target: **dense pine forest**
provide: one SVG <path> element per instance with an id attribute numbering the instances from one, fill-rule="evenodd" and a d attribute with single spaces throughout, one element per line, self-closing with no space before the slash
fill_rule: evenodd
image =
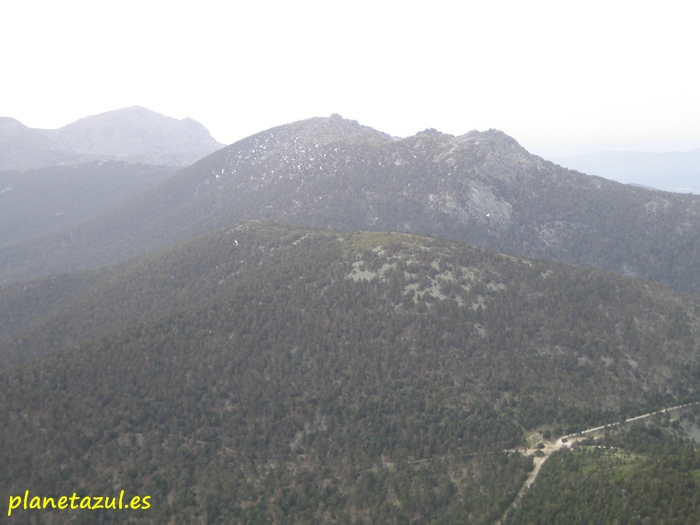
<path id="1" fill-rule="evenodd" d="M 0 291 L 1 323 L 0 421 L 4 446 L 0 452 L 0 484 L 3 494 L 104 494 L 151 495 L 151 509 L 138 511 L 21 511 L 11 516 L 12 523 L 38 523 L 50 516 L 53 523 L 494 523 L 514 499 L 533 465 L 525 435 L 546 430 L 568 433 L 653 409 L 698 399 L 700 306 L 697 300 L 653 283 L 548 261 L 519 258 L 431 237 L 389 233 L 329 232 L 254 222 L 234 225 L 165 250 L 107 268 L 5 285 Z M 673 442 L 663 453 L 685 457 L 692 475 L 696 458 L 686 441 Z M 518 511 L 526 512 L 537 485 Z M 550 519 L 527 514 L 535 524 Z"/>

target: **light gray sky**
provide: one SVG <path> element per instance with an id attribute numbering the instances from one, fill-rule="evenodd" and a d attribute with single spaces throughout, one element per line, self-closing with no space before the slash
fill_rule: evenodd
<path id="1" fill-rule="evenodd" d="M 687 1 L 438 1 L 428 2 L 365 0 L 343 1 L 139 1 L 25 0 L 0 4 L 0 116 L 12 116 L 30 127 L 57 128 L 86 116 L 137 104 L 178 119 L 188 116 L 203 123 L 220 142 L 230 143 L 275 125 L 335 112 L 396 136 L 408 136 L 429 127 L 453 134 L 495 128 L 505 131 L 532 152 L 549 158 L 608 149 L 650 151 L 687 150 L 700 147 L 700 73 L 697 66 L 700 43 L 697 2 Z"/>

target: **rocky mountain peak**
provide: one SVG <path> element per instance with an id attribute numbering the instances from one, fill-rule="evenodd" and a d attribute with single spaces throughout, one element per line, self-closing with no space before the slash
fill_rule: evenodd
<path id="1" fill-rule="evenodd" d="M 235 172 L 235 166 L 241 163 L 261 164 L 273 169 L 275 165 L 279 167 L 294 164 L 294 162 L 312 162 L 320 150 L 334 143 L 345 144 L 381 144 L 394 140 L 391 136 L 367 126 L 363 126 L 356 121 L 344 119 L 335 112 L 328 118 L 317 117 L 278 126 L 251 136 L 233 144 L 225 150 L 226 162 L 230 172 Z"/>
<path id="2" fill-rule="evenodd" d="M 54 131 L 55 138 L 67 147 L 80 153 L 99 154 L 144 161 L 152 163 L 185 166 L 224 146 L 213 139 L 206 128 L 191 118 L 180 120 L 157 113 L 140 106 L 134 106 L 84 118 Z"/>

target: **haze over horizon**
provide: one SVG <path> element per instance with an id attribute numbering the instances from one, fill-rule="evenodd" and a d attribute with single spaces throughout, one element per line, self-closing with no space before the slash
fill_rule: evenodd
<path id="1" fill-rule="evenodd" d="M 428 8 L 397 2 L 360 2 L 348 7 L 310 1 L 292 5 L 278 2 L 225 6 L 217 2 L 204 2 L 195 7 L 156 1 L 141 3 L 129 1 L 108 7 L 79 0 L 56 4 L 40 0 L 3 6 L 0 39 L 3 49 L 14 49 L 4 60 L 4 76 L 15 81 L 0 85 L 0 115 L 13 117 L 29 127 L 55 129 L 84 117 L 136 105 L 179 119 L 190 117 L 204 124 L 218 141 L 229 144 L 264 129 L 314 116 L 339 115 L 402 138 L 431 127 L 457 136 L 474 129 L 498 128 L 517 139 L 527 150 L 549 159 L 605 150 L 686 151 L 700 147 L 700 107 L 695 98 L 700 81 L 691 67 L 700 38 L 692 26 L 691 3 L 679 1 L 660 6 L 646 2 L 589 3 L 571 6 L 548 1 L 524 4 L 508 1 L 487 4 L 439 2 Z"/>

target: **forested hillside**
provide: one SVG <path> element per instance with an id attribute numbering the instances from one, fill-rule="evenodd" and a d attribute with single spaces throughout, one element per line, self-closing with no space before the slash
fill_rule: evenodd
<path id="1" fill-rule="evenodd" d="M 700 293 L 700 278 L 696 268 L 700 255 L 700 196 L 656 192 L 617 183 L 567 170 L 528 153 L 513 139 L 498 131 L 472 132 L 456 137 L 431 130 L 403 139 L 397 139 L 337 116 L 317 118 L 282 126 L 249 137 L 202 159 L 123 207 L 51 240 L 0 250 L 0 277 L 11 280 L 72 269 L 95 267 L 160 248 L 240 220 L 265 219 L 324 229 L 392 231 L 432 234 L 514 254 L 548 258 L 654 280 L 686 292 Z"/>
<path id="2" fill-rule="evenodd" d="M 3 494 L 21 493 L 29 486 L 34 493 L 151 494 L 152 509 L 140 512 L 52 512 L 53 522 L 248 523 L 494 523 L 513 499 L 533 463 L 514 449 L 525 444 L 523 430 L 551 424 L 571 431 L 668 404 L 698 399 L 700 306 L 695 298 L 669 291 L 661 285 L 543 260 L 526 260 L 435 238 L 386 233 L 339 233 L 246 222 L 149 256 L 106 269 L 7 285 L 0 292 L 3 311 L 1 356 L 6 367 L 0 374 L 0 484 Z M 19 524 L 33 515 L 26 511 L 10 518 Z M 19 363 L 25 356 L 44 356 Z"/>

